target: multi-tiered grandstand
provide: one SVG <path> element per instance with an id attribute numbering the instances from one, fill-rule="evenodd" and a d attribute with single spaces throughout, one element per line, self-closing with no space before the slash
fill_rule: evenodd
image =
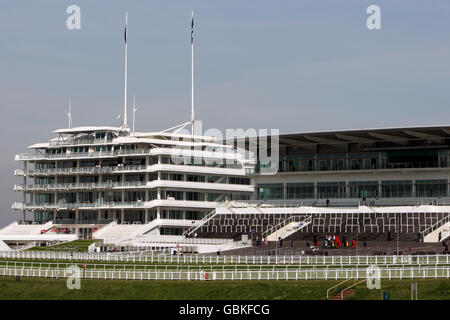
<path id="1" fill-rule="evenodd" d="M 29 146 L 35 153 L 16 155 L 16 160 L 23 161 L 23 169 L 16 170 L 15 175 L 23 177 L 23 184 L 15 185 L 15 190 L 23 192 L 23 202 L 13 204 L 13 208 L 22 211 L 22 221 L 15 226 L 17 234 L 0 231 L 3 240 L 20 238 L 20 227 L 39 230 L 36 224 L 46 223 L 32 240 L 44 235 L 74 235 L 79 238 L 96 238 L 117 246 L 153 248 L 204 245 L 211 249 L 236 247 L 232 241 L 247 236 L 252 240 L 311 239 L 314 234 L 320 238 L 328 234 L 368 241 L 384 240 L 398 236 L 402 241 L 440 242 L 450 235 L 449 158 L 449 127 L 406 128 L 279 135 L 279 156 L 277 162 L 263 163 L 259 157 L 253 161 L 244 158 L 241 152 L 220 152 L 224 147 L 234 151 L 242 141 L 220 143 L 209 137 L 162 132 L 131 134 L 128 129 L 108 127 L 83 127 L 55 130 L 58 137 L 47 142 Z M 272 167 L 273 174 L 262 174 L 260 168 Z M 256 155 L 262 154 L 262 144 L 257 143 Z"/>
<path id="2" fill-rule="evenodd" d="M 186 229 L 196 224 L 221 202 L 250 200 L 254 191 L 251 180 L 247 175 L 254 167 L 250 160 L 243 159 L 242 153 L 230 151 L 230 146 L 215 142 L 213 137 L 186 135 L 168 132 L 146 133 L 132 133 L 126 128 L 102 127 L 81 127 L 54 131 L 59 136 L 47 142 L 30 146 L 34 153 L 16 155 L 16 160 L 23 162 L 23 168 L 15 171 L 15 175 L 23 177 L 23 183 L 15 185 L 14 189 L 23 193 L 23 202 L 14 203 L 12 208 L 22 211 L 22 224 L 30 227 L 51 221 L 51 227 L 43 229 L 42 234 L 71 234 L 81 238 L 96 238 L 104 236 L 106 240 L 115 244 L 145 235 L 158 236 L 181 236 Z"/>

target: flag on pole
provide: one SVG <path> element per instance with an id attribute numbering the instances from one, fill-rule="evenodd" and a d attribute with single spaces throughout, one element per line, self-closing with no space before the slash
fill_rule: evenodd
<path id="1" fill-rule="evenodd" d="M 191 28 L 191 44 L 193 44 L 194 36 L 194 15 L 192 11 L 192 15 Z"/>
<path id="2" fill-rule="evenodd" d="M 127 25 L 125 25 L 125 29 L 124 34 L 125 43 L 127 43 Z"/>

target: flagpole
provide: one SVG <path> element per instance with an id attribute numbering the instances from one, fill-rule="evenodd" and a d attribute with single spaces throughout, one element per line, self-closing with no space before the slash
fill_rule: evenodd
<path id="1" fill-rule="evenodd" d="M 126 129 L 127 125 L 127 24 L 128 20 L 127 15 L 127 11 L 125 17 L 126 18 L 125 29 L 124 37 L 125 37 L 125 72 L 124 78 L 125 76 L 124 87 L 124 112 L 123 125 Z"/>
<path id="2" fill-rule="evenodd" d="M 193 34 L 194 18 L 194 14 L 192 10 L 191 34 L 191 119 L 192 131 L 192 135 L 194 135 L 194 123 L 195 119 L 194 106 L 194 47 Z"/>

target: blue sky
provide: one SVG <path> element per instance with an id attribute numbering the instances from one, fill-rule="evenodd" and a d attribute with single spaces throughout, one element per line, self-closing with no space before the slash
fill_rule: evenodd
<path id="1" fill-rule="evenodd" d="M 21 166 L 13 160 L 15 154 L 26 151 L 25 146 L 52 138 L 51 131 L 67 125 L 66 108 L 71 96 L 74 125 L 117 124 L 116 116 L 123 108 L 123 40 L 124 12 L 129 11 L 129 105 L 134 94 L 140 108 L 137 114 L 136 130 L 147 131 L 159 130 L 189 120 L 190 106 L 190 11 L 195 10 L 196 76 L 196 116 L 203 121 L 203 128 L 275 128 L 283 132 L 317 131 L 321 130 L 447 124 L 450 114 L 450 2 L 445 0 L 415 1 L 342 0 L 280 1 L 132 1 L 81 0 L 77 1 L 17 1 L 0 2 L 0 25 L 2 32 L 0 47 L 0 105 L 2 113 L 1 167 L 0 226 L 16 218 L 11 211 L 11 202 L 21 199 L 11 188 L 21 181 L 13 176 L 14 168 Z M 382 30 L 368 30 L 366 26 L 366 7 L 374 3 L 381 7 Z M 66 25 L 66 9 L 71 3 L 81 7 L 81 30 L 67 30 Z"/>

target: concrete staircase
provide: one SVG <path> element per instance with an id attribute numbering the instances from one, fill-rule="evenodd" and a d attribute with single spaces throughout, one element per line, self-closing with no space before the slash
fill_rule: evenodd
<path id="1" fill-rule="evenodd" d="M 435 242 L 435 243 L 439 242 L 439 233 L 441 233 L 441 237 L 440 241 L 444 240 L 450 236 L 450 215 L 449 215 L 442 219 L 432 226 L 426 229 L 422 232 L 423 239 L 425 243 Z"/>
<path id="2" fill-rule="evenodd" d="M 276 225 L 262 234 L 263 240 L 266 236 L 268 239 L 268 241 L 276 241 L 280 238 L 285 239 L 308 225 L 312 222 L 311 216 L 292 216 L 277 225 Z"/>
<path id="3" fill-rule="evenodd" d="M 0 240 L 0 251 L 11 251 L 11 249 L 4 241 Z"/>

